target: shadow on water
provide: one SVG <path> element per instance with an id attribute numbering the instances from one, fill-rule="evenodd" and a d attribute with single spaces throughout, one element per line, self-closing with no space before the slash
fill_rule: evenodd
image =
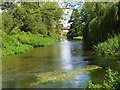
<path id="1" fill-rule="evenodd" d="M 91 72 L 90 74 L 91 78 L 94 83 L 103 83 L 104 77 L 105 79 L 106 70 L 110 68 L 111 69 L 115 71 L 119 72 L 120 75 L 120 67 L 119 69 L 120 65 L 120 55 L 114 56 L 110 55 L 106 56 L 102 56 L 92 55 L 90 59 L 90 63 L 89 64 L 101 66 L 102 68 L 103 69 L 98 69 Z"/>

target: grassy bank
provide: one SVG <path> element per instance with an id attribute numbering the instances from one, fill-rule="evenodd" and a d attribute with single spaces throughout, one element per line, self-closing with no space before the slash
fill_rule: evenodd
<path id="1" fill-rule="evenodd" d="M 99 43 L 96 47 L 95 45 L 95 50 L 97 55 L 114 55 L 119 53 L 120 49 L 120 35 L 116 36 L 115 36 L 111 38 L 110 38 L 107 40 L 101 43 Z"/>
<path id="2" fill-rule="evenodd" d="M 22 53 L 29 49 L 34 47 L 47 46 L 52 44 L 60 39 L 59 35 L 55 33 L 52 35 L 51 36 L 51 37 L 46 36 L 46 37 L 40 34 L 37 35 L 33 34 L 29 33 L 31 32 L 24 33 L 26 32 L 17 32 L 13 33 L 9 35 L 5 33 L 3 33 L 2 42 L 2 57 L 15 54 Z"/>

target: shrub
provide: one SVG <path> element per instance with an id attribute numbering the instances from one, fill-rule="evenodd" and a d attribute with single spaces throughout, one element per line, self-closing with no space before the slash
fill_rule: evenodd
<path id="1" fill-rule="evenodd" d="M 5 33 L 3 34 L 2 47 L 3 45 L 2 50 L 2 56 L 6 56 L 15 54 L 24 52 L 29 49 L 33 47 L 30 45 L 20 43 L 20 42 L 17 37 L 19 36 L 13 35 L 8 35 Z"/>
<path id="2" fill-rule="evenodd" d="M 97 88 L 100 90 L 103 89 L 114 90 L 118 90 L 119 89 L 120 81 L 120 75 L 119 77 L 118 72 L 116 72 L 110 69 L 109 68 L 106 72 L 105 79 L 103 82 L 103 84 L 93 84 L 91 80 L 89 81 L 88 86 L 90 89 Z"/>
<path id="3" fill-rule="evenodd" d="M 3 39 L 2 44 L 3 48 L 2 46 L 3 53 L 2 51 L 2 56 L 6 56 L 15 54 L 22 53 L 29 49 L 34 47 L 47 46 L 53 44 L 57 39 L 58 41 L 58 37 L 55 35 L 54 35 L 51 37 L 43 37 L 43 35 L 39 34 L 38 35 L 32 34 L 29 32 L 25 33 L 23 30 L 23 32 L 15 33 L 11 33 L 13 34 L 9 35 L 5 33 L 3 33 Z"/>
<path id="4" fill-rule="evenodd" d="M 97 54 L 100 55 L 114 55 L 116 52 L 117 54 L 120 49 L 120 40 L 119 42 L 120 38 L 120 35 L 116 36 L 112 37 L 114 38 L 109 38 L 107 41 L 100 43 L 96 46 L 94 46 L 94 48 Z"/>

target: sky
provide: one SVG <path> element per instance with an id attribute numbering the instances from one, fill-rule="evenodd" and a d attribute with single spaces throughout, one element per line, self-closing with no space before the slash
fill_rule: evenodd
<path id="1" fill-rule="evenodd" d="M 64 27 L 70 26 L 71 22 L 70 24 L 69 22 L 73 9 L 76 8 L 81 7 L 75 4 L 80 3 L 80 0 L 61 0 L 60 2 L 63 3 L 63 1 L 67 2 L 68 3 L 72 4 L 73 7 L 69 6 L 71 7 L 68 6 L 69 9 L 65 9 L 64 12 L 63 17 L 64 19 L 60 22 L 62 23 Z M 65 4 L 63 4 L 63 5 L 64 5 Z"/>

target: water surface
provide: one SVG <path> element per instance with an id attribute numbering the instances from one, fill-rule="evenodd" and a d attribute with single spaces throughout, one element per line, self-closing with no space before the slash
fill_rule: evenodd
<path id="1" fill-rule="evenodd" d="M 78 68 L 82 68 L 87 66 L 89 62 L 83 60 L 87 58 L 86 56 L 83 56 L 82 42 L 80 41 L 73 41 L 63 40 L 65 41 L 58 42 L 55 44 L 51 46 L 46 47 L 42 47 L 36 48 L 29 50 L 23 54 L 9 56 L 3 59 L 3 88 L 14 88 L 31 87 L 30 84 L 31 83 L 36 81 L 36 79 L 35 74 L 37 73 L 57 71 L 67 71 L 72 70 Z M 77 76 L 72 78 L 72 79 L 60 81 L 53 83 L 39 84 L 35 86 L 32 87 L 36 88 L 34 87 L 41 88 L 39 87 L 46 88 L 46 87 L 53 88 L 86 88 L 87 86 L 87 80 L 91 77 L 87 74 L 84 74 L 84 73 Z"/>
<path id="2" fill-rule="evenodd" d="M 119 72 L 120 74 L 120 56 L 99 56 L 93 55 L 91 51 L 85 51 L 83 50 L 83 46 L 81 41 L 73 41 L 63 40 L 65 41 L 57 42 L 56 44 L 46 47 L 33 48 L 22 54 L 19 54 L 6 57 L 2 60 L 2 74 L 3 88 L 26 88 L 30 87 L 35 88 L 86 88 L 88 84 L 87 83 L 88 79 L 92 79 L 93 82 L 99 83 L 103 83 L 106 68 L 111 68 L 114 70 Z M 39 73 L 44 73 L 57 71 L 60 72 L 67 72 L 72 70 L 79 69 L 83 68 L 89 65 L 91 65 L 89 64 L 101 66 L 102 68 L 103 69 L 98 69 L 93 71 L 89 74 L 85 73 L 83 73 L 72 78 L 67 80 L 63 80 L 55 82 L 50 82 L 43 84 L 39 84 L 32 86 L 30 86 L 30 84 L 36 82 L 37 79 L 36 79 L 35 75 Z"/>

